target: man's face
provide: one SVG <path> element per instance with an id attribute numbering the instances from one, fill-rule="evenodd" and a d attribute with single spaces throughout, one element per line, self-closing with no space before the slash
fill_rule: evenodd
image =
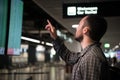
<path id="1" fill-rule="evenodd" d="M 86 17 L 84 18 L 79 22 L 79 26 L 76 28 L 75 39 L 80 42 L 83 40 L 83 29 L 84 21 Z"/>

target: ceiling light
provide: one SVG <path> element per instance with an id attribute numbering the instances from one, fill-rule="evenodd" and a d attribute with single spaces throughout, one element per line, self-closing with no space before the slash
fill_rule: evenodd
<path id="1" fill-rule="evenodd" d="M 21 39 L 32 42 L 36 43 L 40 43 L 40 41 L 35 39 L 30 38 L 22 36 Z M 42 41 L 41 44 L 47 43 L 45 44 L 48 46 L 53 46 L 53 44 L 51 43 Z"/>
<path id="2" fill-rule="evenodd" d="M 46 45 L 49 46 L 53 46 L 53 44 L 51 43 L 46 42 Z"/>
<path id="3" fill-rule="evenodd" d="M 58 30 L 56 31 L 58 36 L 61 36 L 62 34 L 60 30 Z"/>
<path id="4" fill-rule="evenodd" d="M 109 43 L 105 43 L 104 46 L 104 48 L 110 48 L 110 44 Z"/>
<path id="5" fill-rule="evenodd" d="M 75 24 L 71 26 L 73 27 L 71 28 L 76 28 L 80 25 L 77 24 Z"/>
<path id="6" fill-rule="evenodd" d="M 21 39 L 26 40 L 31 42 L 40 43 L 40 41 L 35 39 L 30 38 L 22 36 Z"/>

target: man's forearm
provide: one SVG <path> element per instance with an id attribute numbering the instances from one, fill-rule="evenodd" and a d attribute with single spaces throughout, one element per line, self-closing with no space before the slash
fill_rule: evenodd
<path id="1" fill-rule="evenodd" d="M 78 54 L 70 51 L 64 44 L 64 41 L 58 37 L 57 36 L 56 40 L 53 41 L 54 49 L 55 49 L 57 54 L 60 56 L 61 56 L 61 57 L 65 62 L 69 64 L 73 64 L 77 61 L 78 57 Z"/>

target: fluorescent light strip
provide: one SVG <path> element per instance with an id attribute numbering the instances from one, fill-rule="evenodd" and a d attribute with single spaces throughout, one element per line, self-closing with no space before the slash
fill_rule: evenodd
<path id="1" fill-rule="evenodd" d="M 35 39 L 29 38 L 22 36 L 21 39 L 25 40 L 36 43 L 40 43 L 40 41 Z"/>
<path id="2" fill-rule="evenodd" d="M 73 27 L 71 28 L 76 28 L 80 25 L 77 24 L 75 24 L 71 26 Z"/>
<path id="3" fill-rule="evenodd" d="M 25 40 L 36 43 L 40 43 L 41 42 L 38 40 L 34 39 L 22 36 L 21 39 Z M 46 44 L 48 46 L 53 46 L 53 44 L 48 42 L 46 42 Z M 43 40 L 41 43 L 44 44 L 45 42 Z"/>
<path id="4" fill-rule="evenodd" d="M 50 46 L 54 46 L 52 45 L 54 44 L 46 42 L 46 45 Z"/>

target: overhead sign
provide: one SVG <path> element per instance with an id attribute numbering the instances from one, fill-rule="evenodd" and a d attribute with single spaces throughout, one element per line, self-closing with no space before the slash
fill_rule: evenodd
<path id="1" fill-rule="evenodd" d="M 118 9 L 120 9 L 120 1 L 114 2 L 116 1 L 112 2 L 106 2 L 92 3 L 67 3 L 63 4 L 63 18 L 76 17 L 80 17 L 91 14 L 95 14 L 108 17 L 109 15 L 109 17 L 112 16 L 120 16 L 120 13 Z"/>
<path id="2" fill-rule="evenodd" d="M 80 15 L 91 14 L 97 14 L 98 10 L 98 7 L 82 7 L 70 6 L 71 7 L 67 7 L 67 15 L 70 16 Z"/>

